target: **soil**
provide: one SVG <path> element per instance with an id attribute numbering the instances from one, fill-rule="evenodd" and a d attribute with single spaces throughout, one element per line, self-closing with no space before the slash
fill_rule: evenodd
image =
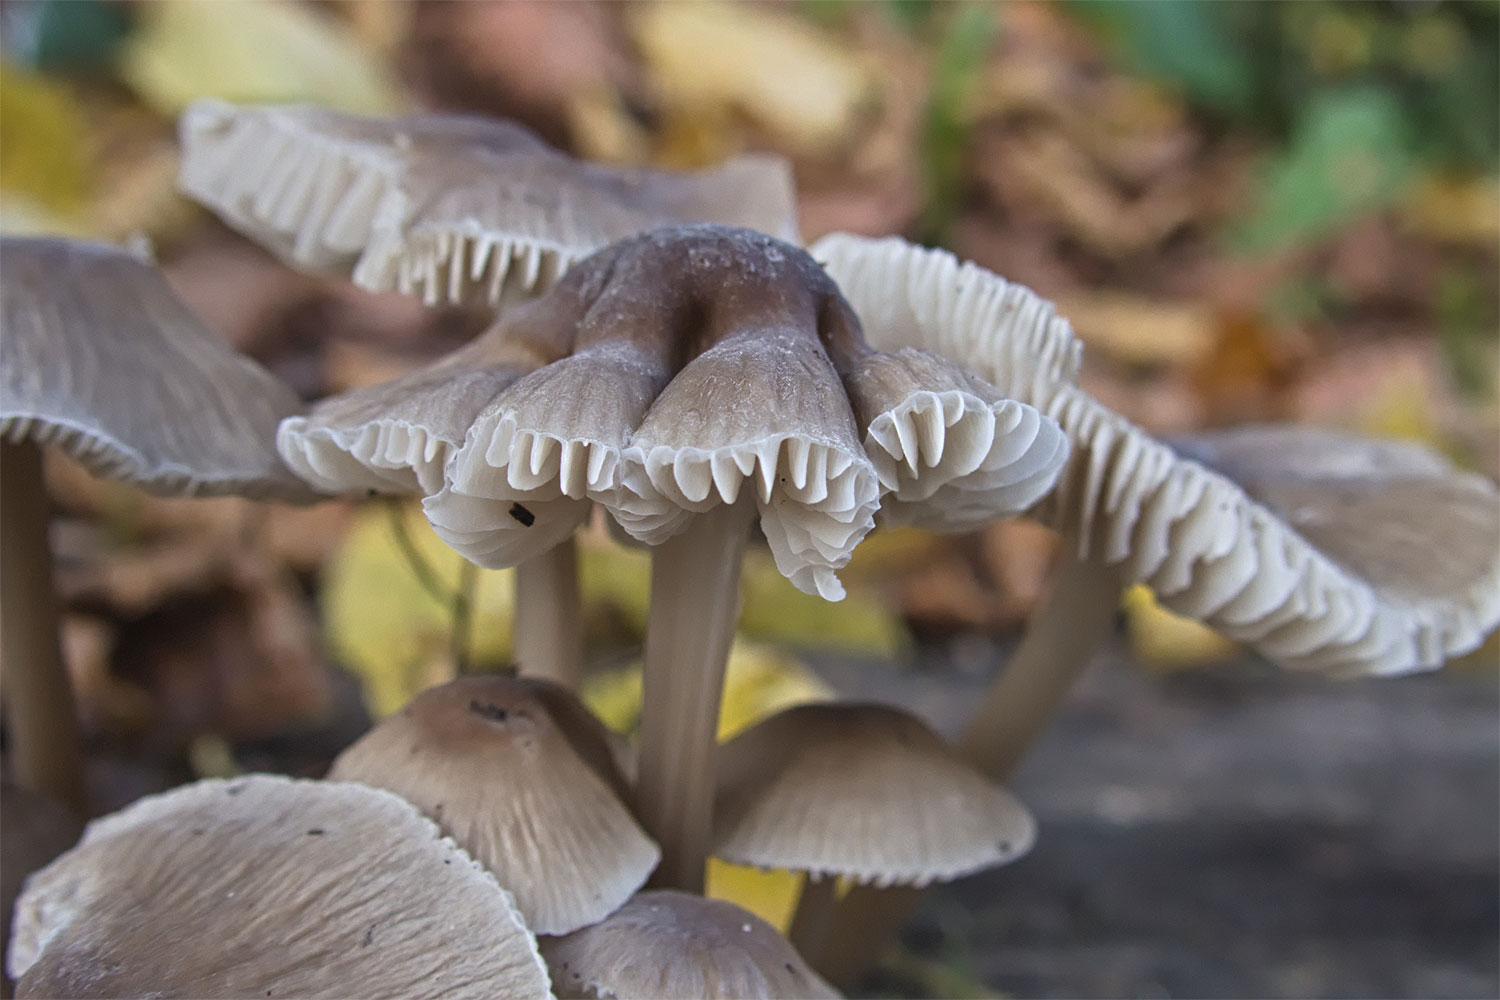
<path id="1" fill-rule="evenodd" d="M 1039 843 L 1021 862 L 934 890 L 885 964 L 852 995 L 908 996 L 1007 995 L 1026 997 L 1500 997 L 1500 694 L 1493 672 L 1340 682 L 1288 675 L 1256 661 L 1185 673 L 1152 675 L 1113 655 L 1096 664 L 1012 785 L 1039 817 Z M 913 674 L 822 661 L 819 670 L 846 693 L 907 704 L 951 731 L 960 723 L 982 681 L 944 661 Z"/>

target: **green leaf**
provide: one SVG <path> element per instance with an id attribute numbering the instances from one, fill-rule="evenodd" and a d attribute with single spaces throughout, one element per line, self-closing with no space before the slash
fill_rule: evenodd
<path id="1" fill-rule="evenodd" d="M 1069 7 L 1104 29 L 1122 55 L 1135 70 L 1154 79 L 1176 86 L 1191 100 L 1228 113 L 1249 111 L 1256 95 L 1257 73 L 1244 38 L 1248 27 L 1264 13 L 1251 4 L 1202 0 L 1075 0 Z"/>
<path id="2" fill-rule="evenodd" d="M 1273 251 L 1321 237 L 1349 220 L 1392 204 L 1412 176 L 1414 165 L 1410 125 L 1397 98 L 1387 90 L 1368 86 L 1315 94 L 1296 121 L 1289 146 L 1267 165 L 1255 207 L 1233 235 L 1234 244 L 1254 254 Z"/>
<path id="3" fill-rule="evenodd" d="M 969 131 L 965 107 L 979 78 L 995 35 L 995 24 L 988 8 L 967 5 L 959 8 L 941 42 L 934 63 L 930 93 L 923 125 L 923 170 L 927 193 L 920 235 L 922 242 L 940 243 L 956 212 L 961 194 Z"/>

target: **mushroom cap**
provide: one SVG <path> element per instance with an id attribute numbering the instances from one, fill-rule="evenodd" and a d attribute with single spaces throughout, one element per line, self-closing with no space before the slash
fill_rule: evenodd
<path id="1" fill-rule="evenodd" d="M 714 854 L 734 863 L 807 872 L 815 876 L 848 876 L 862 883 L 919 885 L 952 879 L 1013 860 L 1028 851 L 1035 838 L 1035 822 L 1026 807 L 967 763 L 920 720 L 904 711 L 876 704 L 814 703 L 786 709 L 751 727 L 721 748 L 714 816 Z"/>
<path id="2" fill-rule="evenodd" d="M 1459 472 L 1443 459 L 1417 446 L 1302 428 L 1253 428 L 1181 439 L 1175 449 L 1153 438 L 1076 387 L 1078 344 L 1050 304 L 974 265 L 894 239 L 873 241 L 838 233 L 813 247 L 862 318 L 871 343 L 885 349 L 922 346 L 962 364 L 1058 420 L 1073 445 L 1061 487 L 1038 507 L 1038 516 L 1072 536 L 1081 551 L 1124 566 L 1128 581 L 1148 583 L 1167 608 L 1203 621 L 1285 666 L 1344 674 L 1390 674 L 1430 668 L 1476 647 L 1500 621 L 1500 493 L 1488 479 Z"/>
<path id="3" fill-rule="evenodd" d="M 235 353 L 181 303 L 154 266 L 117 247 L 53 238 L 3 238 L 0 251 L 0 438 L 56 445 L 100 477 L 131 482 L 151 492 L 170 495 L 239 495 L 306 502 L 316 495 L 283 464 L 274 447 L 278 422 L 303 408 L 292 390 L 254 362 Z"/>
<path id="4" fill-rule="evenodd" d="M 311 107 L 242 107 L 208 100 L 195 103 L 181 116 L 181 189 L 295 266 L 346 273 L 365 289 L 419 292 L 427 302 L 483 300 L 494 303 L 549 286 L 576 260 L 621 237 L 667 222 L 698 220 L 748 226 L 796 239 L 793 191 L 788 164 L 774 156 L 742 156 L 711 170 L 683 173 L 582 163 L 557 152 L 519 125 L 469 116 L 420 114 L 394 120 L 364 118 Z"/>
<path id="5" fill-rule="evenodd" d="M 624 804 L 627 788 L 617 769 L 602 725 L 566 688 L 535 678 L 488 675 L 464 677 L 421 693 L 399 713 L 389 716 L 337 758 L 329 778 L 359 782 L 389 790 L 412 802 L 487 867 L 513 895 L 529 927 L 541 934 L 565 933 L 603 918 L 640 888 L 661 856 Z"/>
<path id="6" fill-rule="evenodd" d="M 640 892 L 603 921 L 560 938 L 543 939 L 541 945 L 560 996 L 604 1000 L 648 1000 L 730 998 L 825 998 L 839 995 L 802 960 L 789 942 L 764 920 L 729 902 L 672 891 Z"/>
<path id="7" fill-rule="evenodd" d="M 805 251 L 749 230 L 697 224 L 664 227 L 616 243 L 576 266 L 526 317 L 501 321 L 517 337 L 536 327 L 555 338 L 560 316 L 571 316 L 567 355 L 514 381 L 473 423 L 446 470 L 447 485 L 423 504 L 438 533 L 467 557 L 486 566 L 513 565 L 583 519 L 587 500 L 603 504 L 628 534 L 656 545 L 683 530 L 691 518 L 751 491 L 778 568 L 802 590 L 836 600 L 844 594 L 835 574 L 873 524 L 883 491 L 906 513 L 940 508 L 1002 516 L 1028 507 L 1052 485 L 1067 455 L 1066 443 L 1056 424 L 938 356 L 912 349 L 891 356 L 870 349 L 836 287 Z M 553 525 L 518 529 L 504 514 L 515 504 L 544 505 Z"/>
<path id="8" fill-rule="evenodd" d="M 14 908 L 25 878 L 76 843 L 84 826 L 65 805 L 51 798 L 4 780 L 0 785 L 0 848 L 3 854 L 0 858 L 0 940 L 9 941 Z"/>
<path id="9" fill-rule="evenodd" d="M 1371 604 L 1371 615 L 1390 621 L 1391 642 L 1376 669 L 1403 669 L 1398 662 L 1432 666 L 1476 647 L 1500 620 L 1500 491 L 1485 477 L 1460 471 L 1431 449 L 1410 442 L 1384 441 L 1333 430 L 1292 426 L 1255 426 L 1172 439 L 1169 444 L 1181 455 L 1218 472 L 1238 484 L 1252 500 L 1278 516 L 1288 535 L 1295 533 L 1348 577 L 1359 601 Z M 1282 627 L 1259 641 L 1268 652 L 1283 647 L 1297 656 L 1298 629 Z M 1335 644 L 1316 655 L 1331 667 L 1349 666 L 1354 649 Z M 1371 637 L 1359 643 L 1364 658 L 1382 644 Z M 1372 634 L 1382 626 L 1371 621 Z"/>
<path id="10" fill-rule="evenodd" d="M 550 989 L 544 965 L 510 898 L 488 873 L 407 803 L 388 793 L 359 786 L 254 775 L 229 781 L 207 780 L 147 798 L 89 825 L 80 844 L 29 880 L 20 900 L 7 962 L 22 997 L 178 996 L 183 997 L 547 997 Z"/>

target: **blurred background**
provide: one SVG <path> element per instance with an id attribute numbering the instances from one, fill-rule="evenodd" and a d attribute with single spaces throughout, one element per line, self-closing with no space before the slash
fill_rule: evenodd
<path id="1" fill-rule="evenodd" d="M 1109 405 L 1159 434 L 1251 421 L 1291 420 L 1419 440 L 1493 477 L 1500 465 L 1500 5 L 1477 2 L 962 2 L 595 3 L 0 0 L 0 229 L 120 239 L 146 233 L 177 290 L 216 330 L 311 398 L 396 376 L 460 345 L 484 319 L 291 273 L 175 194 L 174 116 L 193 98 L 308 102 L 371 115 L 437 107 L 513 117 L 573 154 L 609 162 L 692 168 L 747 149 L 779 152 L 795 163 L 803 233 L 896 233 L 950 249 L 1054 299 L 1087 344 L 1085 385 Z M 1120 634 L 1015 783 L 1041 821 L 1041 841 L 1026 860 L 936 892 L 864 989 L 885 996 L 1500 996 L 1500 741 L 1495 642 L 1436 676 L 1345 684 L 1288 677 L 1134 592 L 1122 609 Z M 92 793 L 101 811 L 196 777 L 267 769 L 316 776 L 370 721 L 456 669 L 452 608 L 459 566 L 414 509 L 371 500 L 297 509 L 231 500 L 165 501 L 102 482 L 49 454 L 67 655 L 85 719 Z M 837 694 L 898 701 L 950 733 L 1007 653 L 1044 585 L 1054 543 L 1045 529 L 1013 521 L 964 538 L 877 531 L 845 574 L 851 597 L 835 606 L 796 593 L 760 551 L 747 559 L 745 615 L 732 666 L 725 733 L 783 704 Z M 590 700 L 612 726 L 634 725 L 648 563 L 597 533 L 583 539 Z M 480 669 L 505 663 L 510 638 L 510 574 L 483 572 L 465 649 Z M 773 917 L 790 905 L 787 884 L 718 867 L 713 885 Z"/>

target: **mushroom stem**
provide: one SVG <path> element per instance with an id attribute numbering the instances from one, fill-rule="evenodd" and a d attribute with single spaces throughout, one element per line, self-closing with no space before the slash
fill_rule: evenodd
<path id="1" fill-rule="evenodd" d="M 957 742 L 962 755 L 998 782 L 1009 778 L 1057 712 L 1067 694 L 1106 637 L 1118 610 L 1123 579 L 1119 568 L 1069 554 L 1060 559 L 1046 595 L 1030 619 L 1026 633 L 999 677 L 991 684 Z M 878 888 L 856 884 L 839 903 L 820 954 L 807 956 L 819 971 L 839 988 L 847 988 L 864 974 L 915 910 L 924 890 L 908 887 Z"/>
<path id="2" fill-rule="evenodd" d="M 79 728 L 68 676 L 59 641 L 59 616 L 48 543 L 49 508 L 44 485 L 40 451 L 34 443 L 0 443 L 0 662 L 4 665 L 6 719 L 13 775 L 20 786 L 55 797 L 82 812 L 86 806 Z"/>
<path id="3" fill-rule="evenodd" d="M 1057 712 L 1066 695 L 1099 648 L 1114 623 L 1122 589 L 1120 571 L 1092 559 L 1065 555 L 1060 561 L 1045 599 L 1032 615 L 1024 637 L 997 679 L 990 685 L 958 741 L 960 753 L 998 782 L 1008 779 Z"/>
<path id="4" fill-rule="evenodd" d="M 662 848 L 662 860 L 651 884 L 701 894 L 710 839 L 717 727 L 725 668 L 739 609 L 739 580 L 741 559 L 753 506 L 742 503 L 717 507 L 692 519 L 685 530 L 653 550 L 652 597 L 646 631 L 637 800 L 641 823 Z"/>
<path id="5" fill-rule="evenodd" d="M 811 874 L 804 877 L 802 891 L 787 935 L 798 952 L 806 958 L 817 955 L 827 937 L 838 902 L 838 878 L 829 874 L 817 879 Z"/>
<path id="6" fill-rule="evenodd" d="M 548 679 L 576 691 L 581 673 L 582 651 L 576 544 L 571 536 L 551 549 L 518 565 L 515 578 L 515 615 L 513 657 L 521 674 Z"/>

